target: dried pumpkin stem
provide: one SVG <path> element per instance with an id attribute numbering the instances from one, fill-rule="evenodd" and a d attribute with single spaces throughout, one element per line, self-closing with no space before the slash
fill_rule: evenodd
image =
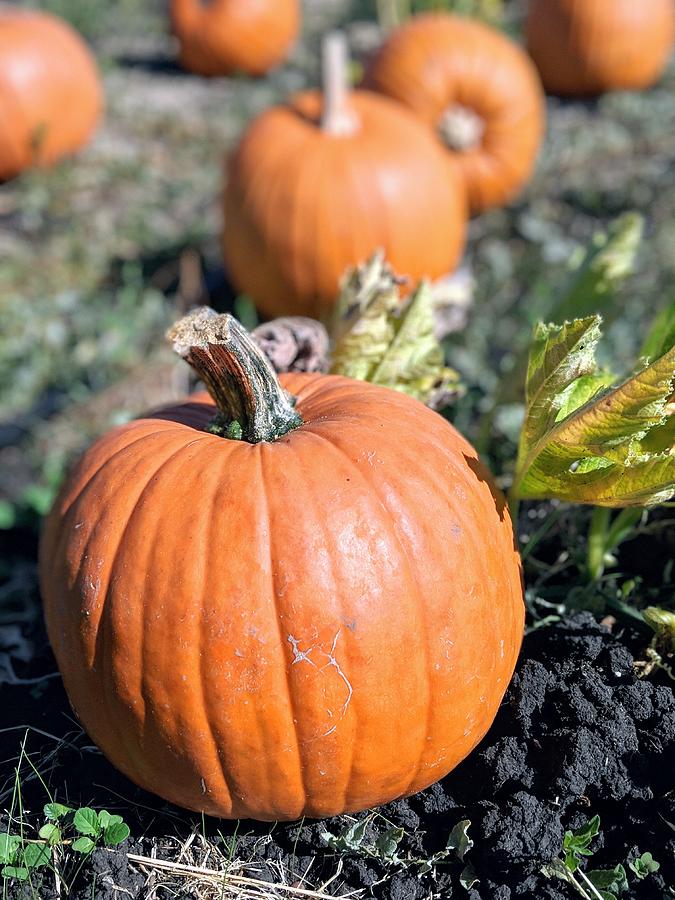
<path id="1" fill-rule="evenodd" d="M 209 429 L 228 436 L 238 435 L 240 429 L 228 427 L 236 424 L 240 427 L 242 439 L 250 443 L 272 441 L 302 424 L 302 419 L 294 407 L 293 398 L 282 388 L 268 359 L 239 322 L 229 314 L 219 314 L 207 306 L 192 311 L 172 326 L 166 335 L 176 353 L 188 362 L 205 384 L 219 411 L 217 429 Z"/>
<path id="2" fill-rule="evenodd" d="M 485 121 L 474 110 L 459 104 L 455 104 L 446 108 L 437 123 L 438 132 L 446 145 L 452 150 L 458 152 L 465 152 L 476 148 L 481 143 L 485 129 Z"/>
<path id="3" fill-rule="evenodd" d="M 358 130 L 358 120 L 349 102 L 348 63 L 348 49 L 346 39 L 343 33 L 335 31 L 329 33 L 324 37 L 322 46 L 323 104 L 321 127 L 324 132 L 337 136 L 348 136 Z"/>

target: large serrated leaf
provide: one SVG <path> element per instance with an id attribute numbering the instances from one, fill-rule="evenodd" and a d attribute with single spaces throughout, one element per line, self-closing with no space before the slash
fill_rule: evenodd
<path id="1" fill-rule="evenodd" d="M 428 404 L 437 406 L 452 399 L 459 391 L 459 377 L 455 371 L 445 366 L 443 349 L 434 332 L 434 299 L 428 285 L 423 283 L 404 301 L 400 295 L 399 282 L 379 253 L 366 263 L 351 271 L 343 287 L 332 332 L 334 348 L 331 372 L 391 388 L 408 394 Z"/>
<path id="2" fill-rule="evenodd" d="M 526 413 L 520 443 L 512 496 L 521 499 L 553 498 L 610 507 L 644 506 L 666 501 L 675 494 L 675 454 L 673 450 L 673 410 L 670 401 L 675 379 L 675 348 L 671 347 L 658 358 L 621 383 L 609 386 L 609 375 L 596 371 L 595 350 L 600 334 L 600 317 L 596 316 L 559 325 L 539 325 L 535 330 L 526 386 Z"/>

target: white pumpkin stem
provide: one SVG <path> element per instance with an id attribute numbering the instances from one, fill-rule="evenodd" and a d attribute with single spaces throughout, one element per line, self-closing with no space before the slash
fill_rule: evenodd
<path id="1" fill-rule="evenodd" d="M 322 53 L 323 111 L 322 109 L 321 127 L 324 132 L 338 136 L 347 136 L 354 133 L 358 128 L 358 120 L 349 102 L 348 57 L 347 41 L 343 33 L 336 31 L 329 33 L 322 39 Z"/>
<path id="2" fill-rule="evenodd" d="M 219 411 L 208 430 L 223 436 L 245 440 L 250 443 L 272 441 L 302 424 L 302 419 L 294 407 L 294 401 L 282 387 L 267 357 L 241 324 L 230 313 L 220 314 L 208 307 L 200 307 L 190 312 L 172 326 L 167 333 L 167 339 L 172 343 L 174 351 L 192 367 L 206 386 Z"/>
<path id="3" fill-rule="evenodd" d="M 445 110 L 438 121 L 437 128 L 440 135 L 445 144 L 452 150 L 458 152 L 464 152 L 474 149 L 480 145 L 485 129 L 485 123 L 482 117 L 470 108 L 459 104 L 454 104 Z"/>

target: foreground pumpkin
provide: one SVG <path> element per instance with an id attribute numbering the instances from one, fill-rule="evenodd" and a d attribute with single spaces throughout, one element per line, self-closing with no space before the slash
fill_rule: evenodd
<path id="1" fill-rule="evenodd" d="M 170 9 L 172 27 L 180 45 L 180 62 L 186 69 L 205 76 L 216 76 L 242 72 L 252 75 L 262 75 L 283 61 L 297 37 L 300 23 L 300 0 L 194 0 L 171 0 Z"/>
<path id="2" fill-rule="evenodd" d="M 40 573 L 49 636 L 71 701 L 85 728 L 112 762 L 136 783 L 182 806 L 224 817 L 252 817 L 265 820 L 328 815 L 369 807 L 421 789 L 440 778 L 468 754 L 489 728 L 513 670 L 524 627 L 520 569 L 507 508 L 469 444 L 441 417 L 407 395 L 342 377 L 308 374 L 282 376 L 282 390 L 267 360 L 236 321 L 206 309 L 193 312 L 171 330 L 175 348 L 203 376 L 212 396 L 197 394 L 179 405 L 115 429 L 92 446 L 65 485 L 47 521 L 41 546 Z"/>
<path id="3" fill-rule="evenodd" d="M 50 14 L 0 5 L 0 180 L 7 179 L 34 165 L 48 165 L 77 150 L 88 141 L 98 121 L 102 106 L 102 93 L 96 66 L 92 55 L 78 34 L 64 22 Z"/>
<path id="4" fill-rule="evenodd" d="M 665 70 L 675 37 L 675 3 L 670 0 L 541 0 L 531 0 L 526 27 L 528 49 L 538 68 L 544 85 L 549 92 L 564 95 L 595 95 L 606 91 L 624 89 L 643 89 L 653 84 Z"/>
<path id="5" fill-rule="evenodd" d="M 501 33 L 479 22 L 449 14 L 432 13 L 412 18 L 390 35 L 367 69 L 363 85 L 402 102 L 433 128 L 460 166 L 467 185 L 471 207 L 474 212 L 505 204 L 514 197 L 530 178 L 543 135 L 545 113 L 542 91 L 536 71 L 525 53 Z"/>
<path id="6" fill-rule="evenodd" d="M 229 274 L 239 290 L 249 295 L 267 316 L 293 314 L 323 317 L 333 308 L 343 271 L 382 248 L 396 272 L 414 279 L 438 277 L 453 269 L 463 249 L 466 224 L 466 198 L 459 174 L 427 129 L 411 114 L 389 100 L 364 91 L 346 91 L 346 51 L 340 35 L 330 35 L 325 46 L 324 94 L 312 90 L 294 97 L 287 104 L 267 110 L 250 125 L 229 164 L 225 201 L 224 253 Z"/>

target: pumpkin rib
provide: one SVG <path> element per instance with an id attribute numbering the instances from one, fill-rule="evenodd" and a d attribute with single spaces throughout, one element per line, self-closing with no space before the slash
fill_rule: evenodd
<path id="1" fill-rule="evenodd" d="M 297 707 L 291 682 L 291 675 L 287 660 L 286 646 L 283 637 L 281 619 L 272 546 L 272 524 L 265 478 L 265 465 L 263 459 L 264 444 L 258 447 L 260 493 L 265 510 L 265 519 L 267 526 L 271 591 L 275 622 L 279 640 L 279 648 L 281 656 L 281 666 L 285 679 L 287 699 L 292 722 L 299 723 L 300 713 Z M 303 800 L 303 809 L 306 805 L 308 793 L 305 781 L 305 763 L 301 743 L 295 727 L 291 729 L 295 738 L 296 752 L 298 763 L 298 778 Z"/>
<path id="2" fill-rule="evenodd" d="M 350 795 L 355 754 L 354 747 L 357 742 L 359 719 L 355 704 L 350 710 L 351 714 L 354 718 L 353 736 L 350 742 L 350 758 L 348 767 L 346 772 L 345 785 L 342 796 L 342 802 L 340 808 L 347 809 L 347 799 Z M 321 509 L 314 492 L 307 490 L 306 484 L 306 495 L 309 497 L 314 514 L 314 520 L 318 525 L 324 537 L 324 545 L 331 548 L 334 543 L 333 536 L 329 535 Z M 339 595 L 338 584 L 335 571 L 335 567 L 332 561 L 332 552 L 328 556 L 331 562 L 330 568 L 334 594 L 339 603 Z M 311 430 L 311 424 L 302 432 L 306 436 L 319 437 L 323 445 L 325 439 Z M 345 613 L 340 602 L 340 619 L 344 621 Z M 351 686 L 351 681 L 347 673 L 344 677 Z M 344 654 L 349 658 L 348 650 L 346 649 Z M 341 663 L 340 669 L 344 672 L 344 667 Z M 348 639 L 348 634 L 344 636 Z M 348 649 L 348 644 L 344 645 Z"/>
<path id="3" fill-rule="evenodd" d="M 110 619 L 111 613 L 110 588 L 114 580 L 115 568 L 124 544 L 129 525 L 138 509 L 138 505 L 152 480 L 168 461 L 182 453 L 184 446 L 174 450 L 154 468 L 153 474 L 148 481 L 144 482 L 137 496 L 131 505 L 130 512 L 120 530 L 108 571 L 107 583 L 101 605 L 101 611 L 93 641 L 95 649 L 94 654 L 94 669 L 99 675 L 100 690 L 99 696 L 106 710 L 106 726 L 113 731 L 128 760 L 133 763 L 134 754 L 129 752 L 127 729 L 118 725 L 113 703 L 111 699 L 111 689 L 113 684 L 112 669 L 106 670 L 106 656 L 110 657 L 109 662 L 112 667 L 112 655 L 105 652 L 110 640 Z M 97 521 L 97 526 L 107 511 L 107 507 L 101 510 L 101 515 Z M 89 536 L 94 534 L 96 525 Z"/>
<path id="4" fill-rule="evenodd" d="M 120 548 L 124 543 L 124 537 L 134 525 L 134 514 L 143 508 L 144 497 L 152 492 L 162 493 L 163 482 L 175 483 L 177 479 L 188 496 L 195 494 L 186 486 L 186 476 L 190 482 L 203 487 L 208 481 L 202 474 L 208 472 L 215 461 L 217 448 L 211 435 L 205 435 L 204 448 L 199 451 L 194 451 L 195 439 L 182 445 L 148 478 L 128 520 L 119 543 Z M 198 714 L 207 737 L 205 742 L 209 744 L 211 762 L 222 772 L 220 790 L 225 792 L 231 809 L 233 805 L 232 792 L 228 778 L 223 768 L 203 690 L 203 681 L 196 687 L 200 692 L 200 701 L 191 705 L 191 714 Z M 144 673 L 153 671 L 148 655 L 151 643 L 149 639 L 153 624 L 152 618 L 147 617 L 141 630 L 139 648 L 141 662 L 140 671 Z M 150 534 L 144 533 L 146 550 L 143 558 L 145 568 L 152 569 L 153 549 L 159 542 L 158 536 L 166 525 L 160 517 L 154 521 L 154 531 Z M 143 723 L 139 732 L 139 743 L 145 743 L 145 710 L 154 703 L 153 694 L 143 676 L 134 690 L 143 703 Z M 169 725 L 170 731 L 179 731 L 177 718 L 171 718 Z M 195 745 L 189 750 L 192 755 L 196 748 L 201 756 L 203 752 L 201 745 Z M 114 565 L 111 569 L 111 581 L 120 558 L 116 555 Z M 115 609 L 111 606 L 108 619 L 113 619 Z M 200 462 L 199 470 L 195 470 L 195 462 L 198 458 Z M 198 640 L 202 637 L 202 632 L 198 627 L 197 632 Z M 204 503 L 203 508 L 205 512 L 210 508 Z M 113 684 L 115 679 L 109 678 L 109 683 Z M 120 629 L 116 627 L 114 631 L 118 633 Z"/>
<path id="5" fill-rule="evenodd" d="M 204 651 L 204 640 L 207 630 L 205 611 L 207 592 L 211 593 L 211 580 L 207 577 L 202 582 L 201 595 L 198 607 L 200 612 L 197 630 L 196 654 L 198 661 L 199 684 L 198 688 L 209 740 L 220 776 L 220 788 L 224 787 L 228 796 L 230 815 L 235 808 L 234 791 L 223 757 L 219 751 L 219 745 L 214 729 L 212 706 L 207 689 L 209 682 L 207 666 L 207 655 Z M 194 529 L 199 533 L 206 532 L 207 538 L 201 553 L 201 557 L 204 561 L 209 559 L 208 547 L 217 546 L 217 542 L 212 539 L 217 536 L 216 528 L 220 525 L 219 520 L 212 514 L 223 480 L 211 474 L 211 491 L 209 495 L 200 505 L 206 528 Z M 213 452 L 207 470 L 216 468 L 216 461 L 220 460 L 220 469 L 226 468 L 232 459 L 233 453 L 222 454 Z M 206 563 L 207 572 L 211 573 L 211 564 Z M 214 446 L 213 451 L 222 449 Z M 200 483 L 197 476 L 196 485 Z M 204 792 L 208 792 L 208 784 Z"/>
<path id="6" fill-rule="evenodd" d="M 407 547 L 399 533 L 397 511 L 392 511 L 387 503 L 381 496 L 375 484 L 366 479 L 366 483 L 370 491 L 376 494 L 392 526 L 392 531 L 396 536 L 397 542 L 406 560 L 410 573 L 414 572 L 414 567 Z M 431 721 L 430 712 L 433 692 L 431 688 L 433 680 L 431 676 L 428 629 L 422 603 L 417 602 L 420 607 L 420 618 L 425 624 L 425 638 L 424 642 L 425 658 L 426 683 L 429 687 L 427 702 L 424 706 L 426 714 L 425 734 L 430 737 L 430 727 Z M 411 777 L 403 793 L 407 794 L 411 792 L 413 786 L 418 781 L 427 747 L 423 742 Z M 409 457 L 409 463 L 411 472 L 417 466 L 420 460 L 412 453 Z M 453 495 L 448 495 L 448 506 L 454 510 L 455 506 Z M 484 575 L 486 574 L 483 555 L 477 554 Z M 442 445 L 436 448 L 442 453 L 443 457 L 447 459 L 447 455 Z M 432 489 L 438 490 L 440 485 L 435 481 L 431 481 Z M 399 449 L 399 453 L 405 454 L 405 443 Z M 457 736 L 457 742 L 462 741 L 462 736 Z M 454 460 L 449 459 L 455 469 Z M 485 576 L 481 581 L 488 582 Z M 482 739 L 482 734 L 477 740 Z"/>
<path id="7" fill-rule="evenodd" d="M 378 504 L 384 513 L 396 542 L 405 561 L 410 584 L 415 585 L 414 568 L 408 549 L 401 538 L 396 520 L 390 511 L 377 488 L 365 475 L 361 469 L 339 444 L 334 442 L 325 435 L 319 435 L 323 442 L 346 458 L 352 470 L 357 472 L 361 481 L 372 495 L 376 497 Z M 432 700 L 430 686 L 431 682 L 428 640 L 428 629 L 423 608 L 418 593 L 415 604 L 418 608 L 420 619 L 424 624 L 424 638 L 421 642 L 423 649 L 424 661 L 423 666 L 426 676 L 424 680 L 427 687 L 427 696 L 424 704 L 425 714 L 425 725 L 421 733 L 428 736 L 429 712 L 430 704 Z M 409 783 L 414 782 L 425 750 L 425 741 L 422 740 L 418 760 L 414 768 L 414 773 Z"/>

